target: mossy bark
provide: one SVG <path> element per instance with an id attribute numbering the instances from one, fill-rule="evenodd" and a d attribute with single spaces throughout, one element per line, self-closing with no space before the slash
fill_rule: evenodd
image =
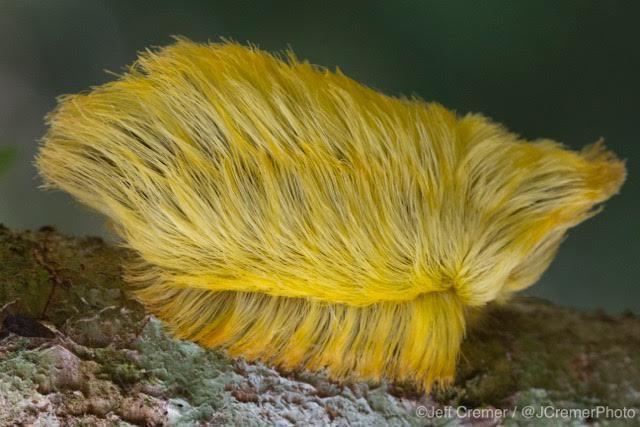
<path id="1" fill-rule="evenodd" d="M 95 238 L 69 238 L 47 227 L 37 232 L 14 232 L 0 226 L 0 386 L 0 425 L 26 424 L 53 425 L 283 425 L 293 424 L 376 425 L 538 424 L 543 420 L 527 419 L 514 409 L 526 406 L 579 409 L 596 407 L 627 408 L 626 414 L 640 414 L 640 319 L 632 315 L 616 317 L 561 308 L 540 300 L 516 300 L 502 306 L 491 306 L 482 312 L 467 333 L 455 383 L 423 396 L 403 384 L 333 383 L 321 373 L 281 372 L 266 365 L 228 358 L 224 353 L 204 349 L 191 343 L 174 340 L 164 333 L 161 323 L 147 316 L 142 306 L 129 297 L 121 277 L 120 263 L 131 254 Z M 508 415 L 488 411 L 465 419 L 455 413 L 437 417 L 420 417 L 425 409 L 442 409 L 448 406 L 474 408 L 505 408 Z M 554 424 L 621 423 L 611 417 L 574 417 L 545 420 Z M 622 420 L 625 425 L 640 422 L 640 415 Z"/>

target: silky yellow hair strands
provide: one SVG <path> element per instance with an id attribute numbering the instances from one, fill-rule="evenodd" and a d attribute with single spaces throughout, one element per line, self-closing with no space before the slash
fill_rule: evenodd
<path id="1" fill-rule="evenodd" d="M 77 95 L 65 96 L 48 119 L 49 127 L 36 162 L 48 186 L 60 188 L 109 217 L 126 244 L 139 255 L 127 268 L 126 276 L 138 297 L 180 337 L 288 368 L 326 369 L 335 378 L 408 380 L 423 388 L 452 379 L 468 309 L 501 299 L 534 283 L 549 264 L 567 229 L 595 214 L 593 207 L 617 192 L 625 178 L 625 166 L 598 143 L 575 153 L 550 140 L 526 142 L 480 115 L 459 116 L 435 103 L 385 96 L 342 75 L 298 60 L 291 54 L 282 59 L 254 48 L 232 43 L 196 44 L 180 38 L 175 44 L 143 55 L 120 79 Z"/>

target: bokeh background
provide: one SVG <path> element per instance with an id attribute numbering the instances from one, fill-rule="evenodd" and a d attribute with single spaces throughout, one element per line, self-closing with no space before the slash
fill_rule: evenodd
<path id="1" fill-rule="evenodd" d="M 391 1 L 333 2 L 208 0 L 199 2 L 178 0 L 145 2 L 81 0 L 0 0 L 0 149 L 11 146 L 15 151 L 13 162 L 0 178 L 0 221 L 11 228 L 37 228 L 47 223 L 69 234 L 107 236 L 102 219 L 69 199 L 65 194 L 38 190 L 40 182 L 31 162 L 44 129 L 43 116 L 54 107 L 56 95 L 80 91 L 114 78 L 104 70 L 119 72 L 146 46 L 169 44 L 171 35 L 183 35 L 199 41 L 217 40 L 220 36 L 250 42 L 272 52 L 290 47 L 302 58 L 333 68 L 338 67 L 352 77 L 389 94 L 417 95 L 427 100 L 435 100 L 460 113 L 481 112 L 508 126 L 513 131 L 527 138 L 550 137 L 576 149 L 605 136 L 608 146 L 627 161 L 629 176 L 621 194 L 606 204 L 605 212 L 572 230 L 551 267 L 538 284 L 525 292 L 565 305 L 617 313 L 628 309 L 640 313 L 640 196 L 638 119 L 640 95 L 640 2 L 606 1 Z"/>

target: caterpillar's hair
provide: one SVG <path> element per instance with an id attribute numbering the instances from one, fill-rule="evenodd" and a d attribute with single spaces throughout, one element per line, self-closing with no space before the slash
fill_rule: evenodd
<path id="1" fill-rule="evenodd" d="M 198 44 L 179 39 L 174 45 L 142 55 L 125 75 L 88 93 L 64 97 L 48 119 L 49 127 L 36 162 L 47 184 L 64 190 L 110 218 L 126 244 L 140 256 L 128 266 L 127 275 L 138 297 L 180 337 L 227 349 L 231 353 L 288 367 L 326 368 L 335 378 L 407 380 L 425 388 L 452 377 L 464 329 L 466 308 L 481 306 L 533 284 L 548 265 L 567 229 L 594 214 L 593 206 L 616 194 L 625 178 L 625 166 L 598 143 L 574 153 L 547 139 L 529 143 L 479 115 L 458 116 L 437 104 L 385 96 L 344 76 L 289 57 L 282 60 L 262 51 L 232 43 Z"/>

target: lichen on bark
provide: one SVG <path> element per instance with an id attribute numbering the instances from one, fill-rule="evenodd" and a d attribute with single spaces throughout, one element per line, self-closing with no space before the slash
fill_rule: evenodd
<path id="1" fill-rule="evenodd" d="M 121 276 L 120 264 L 130 254 L 97 238 L 70 238 L 46 227 L 37 232 L 0 229 L 0 425 L 26 424 L 43 425 L 381 425 L 536 424 L 536 420 L 524 420 L 520 415 L 504 418 L 420 418 L 417 407 L 440 408 L 447 406 L 512 409 L 529 405 L 574 408 L 589 408 L 598 405 L 636 409 L 640 414 L 640 319 L 631 314 L 615 317 L 600 313 L 584 313 L 532 299 L 517 299 L 505 305 L 487 307 L 473 324 L 464 343 L 455 383 L 424 396 L 403 384 L 335 383 L 319 372 L 283 372 L 265 365 L 227 357 L 224 353 L 168 337 L 159 321 L 148 317 L 141 305 L 129 297 Z M 616 419 L 586 419 L 556 420 L 558 424 L 616 423 Z M 624 423 L 638 423 L 637 418 Z"/>

